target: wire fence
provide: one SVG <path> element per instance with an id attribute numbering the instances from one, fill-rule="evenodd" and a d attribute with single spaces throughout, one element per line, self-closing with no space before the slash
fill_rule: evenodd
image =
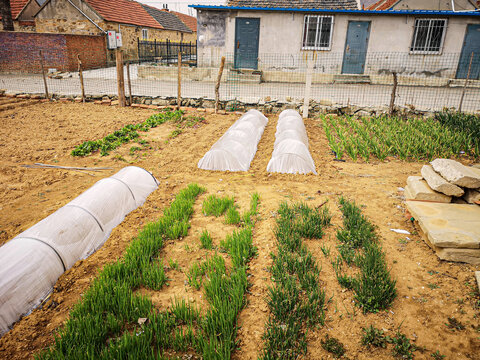
<path id="1" fill-rule="evenodd" d="M 342 54 L 326 52 L 309 54 L 263 54 L 252 59 L 236 54 L 227 54 L 219 94 L 220 100 L 234 105 L 239 103 L 262 106 L 272 103 L 291 103 L 301 107 L 307 97 L 311 102 L 311 107 L 331 107 L 356 106 L 364 109 L 395 106 L 426 111 L 437 111 L 447 108 L 461 109 L 467 112 L 480 112 L 480 56 L 472 53 L 467 62 L 462 54 L 445 54 L 441 56 L 417 55 L 406 53 L 369 53 L 347 58 Z M 178 90 L 178 64 L 158 61 L 142 61 L 129 64 L 129 75 L 124 67 L 126 93 L 129 97 L 129 87 L 133 97 L 147 97 L 154 99 L 176 98 Z M 215 89 L 221 57 L 211 57 L 199 56 L 197 66 L 181 66 L 181 95 L 183 99 L 215 100 Z M 99 69 L 83 71 L 84 90 L 87 96 L 98 97 L 104 95 L 115 96 L 117 92 L 117 68 L 110 67 Z M 0 74 L 0 88 L 11 92 L 44 94 L 45 88 L 40 69 L 36 74 Z M 46 81 L 49 93 L 61 96 L 77 96 L 82 93 L 78 72 L 48 74 Z M 357 74 L 346 73 L 345 69 L 360 68 Z"/>
<path id="2" fill-rule="evenodd" d="M 191 65 L 195 66 L 197 61 L 197 42 L 172 42 L 167 39 L 166 41 L 159 41 L 155 40 L 151 41 L 138 39 L 137 47 L 138 45 L 139 62 L 155 62 L 163 64 L 176 63 L 178 60 L 178 53 L 182 53 L 182 62 Z"/>

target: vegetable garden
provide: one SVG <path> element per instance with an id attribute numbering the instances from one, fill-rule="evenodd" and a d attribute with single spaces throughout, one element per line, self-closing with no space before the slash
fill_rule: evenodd
<path id="1" fill-rule="evenodd" d="M 435 158 L 443 158 L 458 157 L 465 154 L 476 158 L 480 157 L 480 116 L 453 113 L 446 111 L 437 114 L 435 118 L 411 118 L 405 119 L 385 116 L 371 117 L 341 117 L 323 116 L 322 122 L 330 147 L 336 158 L 341 159 L 346 155 L 356 162 L 360 158 L 367 162 L 373 157 L 382 161 L 389 157 L 393 157 L 403 160 L 414 161 L 431 160 Z"/>
<path id="2" fill-rule="evenodd" d="M 31 124 L 27 120 L 36 107 L 20 110 L 14 125 L 5 117 L 6 130 L 2 140 L 12 151 L 17 133 L 36 134 L 30 126 L 39 126 L 39 138 L 24 153 L 5 153 L 12 163 L 29 163 L 28 152 L 45 162 L 69 165 L 112 167 L 112 173 L 125 166 L 125 161 L 153 172 L 160 184 L 158 189 L 114 231 L 103 247 L 60 277 L 51 297 L 0 339 L 0 358 L 73 359 L 299 359 L 342 358 L 410 359 L 473 358 L 480 350 L 476 343 L 480 329 L 480 297 L 471 276 L 474 266 L 439 261 L 405 214 L 399 190 L 409 175 L 416 175 L 428 158 L 441 154 L 471 162 L 478 157 L 478 138 L 473 136 L 479 118 L 449 113 L 438 114 L 435 119 L 325 117 L 305 120 L 311 154 L 319 175 L 290 175 L 265 172 L 275 143 L 276 117 L 271 115 L 248 173 L 214 172 L 196 169 L 196 163 L 237 119 L 238 115 L 216 115 L 166 110 L 159 113 L 130 109 L 123 114 L 119 110 L 87 104 L 41 104 L 37 111 L 59 112 L 65 120 L 57 120 L 59 128 L 75 129 L 81 108 L 85 130 L 71 131 L 68 141 L 53 138 L 43 144 L 42 128 L 49 129 L 48 123 Z M 4 193 L 1 207 L 12 210 L 0 216 L 6 239 L 20 232 L 16 223 L 32 224 L 45 216 L 41 209 L 55 210 L 64 199 L 72 198 L 106 174 L 88 174 L 64 170 L 19 168 L 8 180 L 11 184 L 33 176 L 35 180 Z M 390 228 L 407 229 L 410 235 L 395 234 Z M 131 146 L 140 146 L 142 154 L 130 154 Z M 332 161 L 331 149 L 345 162 Z M 103 121 L 101 132 L 95 122 L 95 115 Z M 61 154 L 47 152 L 50 147 L 61 149 Z"/>

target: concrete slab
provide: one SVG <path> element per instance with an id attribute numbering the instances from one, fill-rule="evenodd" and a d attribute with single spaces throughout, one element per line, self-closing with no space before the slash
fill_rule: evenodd
<path id="1" fill-rule="evenodd" d="M 469 167 L 467 167 L 458 162 L 454 160 L 444 159 L 436 159 L 431 162 L 433 169 L 441 175 L 444 179 L 453 184 L 464 187 L 469 188 L 475 189 L 480 187 L 480 176 Z"/>
<path id="2" fill-rule="evenodd" d="M 451 197 L 435 191 L 430 188 L 425 180 L 424 180 L 419 176 L 411 176 L 407 178 L 407 185 L 409 197 L 406 197 L 407 199 L 424 200 L 440 202 L 445 203 L 451 203 Z"/>
<path id="3" fill-rule="evenodd" d="M 422 230 L 431 244 L 438 248 L 475 249 L 479 249 L 479 261 L 480 259 L 480 207 L 473 205 L 451 204 L 431 203 L 411 201 L 406 201 L 407 208 L 411 214 L 418 222 Z"/>
<path id="4" fill-rule="evenodd" d="M 428 184 L 431 189 L 449 196 L 454 196 L 458 197 L 464 195 L 464 190 L 456 185 L 450 183 L 441 176 L 434 170 L 432 166 L 428 165 L 424 165 L 421 170 L 422 176 Z"/>

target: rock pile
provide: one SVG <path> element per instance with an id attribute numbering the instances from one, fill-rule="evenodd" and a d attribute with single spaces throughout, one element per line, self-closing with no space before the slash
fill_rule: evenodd
<path id="1" fill-rule="evenodd" d="M 430 247 L 434 249 L 439 259 L 462 262 L 480 265 L 480 205 L 480 169 L 473 167 L 467 167 L 453 160 L 437 159 L 422 168 L 421 172 L 422 176 L 409 176 L 405 190 L 407 209 L 420 226 Z"/>
<path id="2" fill-rule="evenodd" d="M 407 180 L 407 186 L 405 190 L 405 195 L 407 199 L 416 200 L 424 200 L 444 203 L 475 204 L 480 205 L 480 169 L 473 167 L 467 167 L 456 161 L 445 159 L 437 159 L 429 163 L 432 165 L 424 165 L 421 170 L 421 176 L 410 176 Z"/>

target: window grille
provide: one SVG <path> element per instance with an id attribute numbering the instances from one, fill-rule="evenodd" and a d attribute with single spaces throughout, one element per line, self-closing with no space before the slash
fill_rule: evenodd
<path id="1" fill-rule="evenodd" d="M 446 19 L 416 19 L 415 22 L 414 34 L 410 51 L 416 53 L 440 53 L 443 43 L 447 21 Z"/>
<path id="2" fill-rule="evenodd" d="M 143 40 L 147 40 L 148 38 L 148 29 L 142 29 L 142 38 Z"/>
<path id="3" fill-rule="evenodd" d="M 331 44 L 332 33 L 333 25 L 333 16 L 327 16 L 305 15 L 304 22 L 303 43 L 302 50 L 330 50 Z"/>

